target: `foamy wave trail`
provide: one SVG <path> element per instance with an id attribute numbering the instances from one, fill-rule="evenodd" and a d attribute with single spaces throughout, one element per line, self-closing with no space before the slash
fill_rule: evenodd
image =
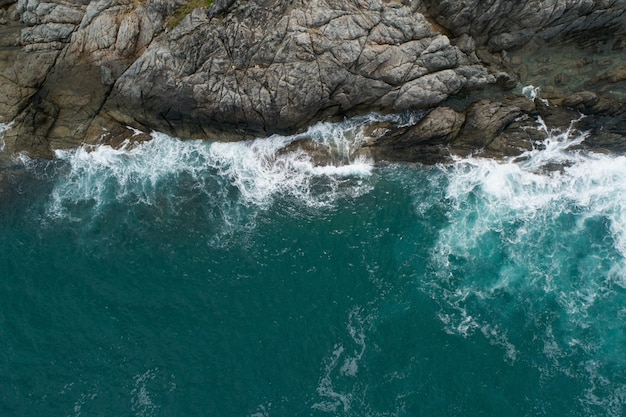
<path id="1" fill-rule="evenodd" d="M 506 359 L 511 362 L 521 360 L 531 363 L 543 372 L 559 372 L 578 381 L 585 381 L 588 387 L 578 400 L 587 406 L 591 414 L 619 415 L 626 402 L 626 386 L 615 370 L 626 372 L 626 360 L 622 353 L 626 338 L 623 321 L 626 296 L 626 157 L 582 151 L 578 146 L 587 136 L 571 127 L 564 131 L 550 130 L 541 122 L 539 128 L 546 132 L 546 142 L 539 148 L 505 162 L 473 157 L 455 161 L 451 166 L 441 167 L 441 174 L 448 182 L 439 205 L 447 214 L 447 223 L 439 232 L 431 252 L 428 279 L 419 285 L 441 303 L 439 317 L 447 332 L 465 337 L 481 336 L 502 347 Z M 533 355 L 520 356 L 519 351 L 529 352 L 529 346 Z"/>
<path id="2" fill-rule="evenodd" d="M 357 402 L 360 408 L 364 405 L 366 396 L 362 385 L 358 379 L 359 363 L 362 359 L 366 350 L 366 332 L 370 327 L 373 316 L 364 314 L 363 308 L 355 307 L 350 311 L 346 328 L 349 336 L 345 343 L 336 343 L 331 354 L 325 358 L 323 366 L 323 374 L 316 389 L 319 400 L 312 405 L 312 409 L 335 415 L 354 415 L 351 409 L 353 401 Z"/>
<path id="3" fill-rule="evenodd" d="M 358 196 L 370 190 L 366 179 L 372 174 L 373 162 L 358 154 L 357 150 L 365 138 L 363 128 L 369 123 L 379 120 L 389 120 L 398 123 L 413 123 L 416 116 L 408 113 L 399 116 L 372 115 L 348 120 L 341 123 L 320 123 L 311 127 L 303 134 L 291 136 L 274 136 L 257 140 L 229 143 L 198 141 L 184 141 L 154 132 L 150 141 L 139 143 L 126 143 L 118 149 L 106 145 L 93 147 L 87 146 L 72 150 L 57 151 L 55 157 L 66 167 L 53 188 L 48 212 L 56 217 L 83 218 L 103 210 L 115 202 L 124 204 L 167 205 L 175 211 L 188 201 L 200 198 L 224 216 L 229 223 L 243 211 L 268 208 L 277 196 L 286 197 L 308 207 L 325 207 L 333 204 L 337 198 Z M 297 144 L 307 140 L 328 163 L 318 163 Z"/>

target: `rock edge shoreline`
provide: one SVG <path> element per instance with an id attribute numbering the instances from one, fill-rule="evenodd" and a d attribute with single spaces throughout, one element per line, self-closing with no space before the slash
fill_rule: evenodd
<path id="1" fill-rule="evenodd" d="M 376 111 L 385 113 L 424 109 L 424 118 L 412 127 L 373 126 L 367 151 L 377 160 L 435 163 L 445 160 L 451 153 L 464 155 L 480 151 L 482 155 L 497 158 L 520 154 L 540 139 L 531 127 L 539 116 L 555 128 L 565 128 L 582 114 L 586 116 L 576 127 L 590 132 L 586 146 L 620 152 L 626 152 L 626 0 L 429 1 L 329 0 L 218 0 L 208 9 L 196 8 L 170 30 L 173 17 L 188 0 L 1 0 L 0 11 L 0 122 L 15 121 L 5 136 L 5 155 L 23 151 L 34 157 L 51 157 L 54 150 L 98 143 L 117 144 L 134 134 L 126 126 L 146 131 L 157 130 L 179 137 L 219 140 L 239 140 L 301 131 L 312 123 Z M 540 85 L 542 99 L 520 96 L 522 85 Z"/>

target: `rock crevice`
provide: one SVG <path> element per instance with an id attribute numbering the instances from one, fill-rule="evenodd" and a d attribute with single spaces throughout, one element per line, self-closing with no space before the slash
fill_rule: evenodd
<path id="1" fill-rule="evenodd" d="M 419 126 L 381 138 L 378 155 L 392 157 L 394 149 L 407 149 L 412 134 L 416 156 L 422 145 L 468 149 L 514 149 L 518 144 L 506 145 L 503 133 L 515 128 L 516 119 L 533 112 L 515 109 L 516 96 L 506 92 L 533 80 L 532 69 L 526 65 L 536 51 L 567 43 L 578 51 L 606 44 L 618 55 L 626 46 L 624 15 L 626 0 L 526 0 L 519 2 L 500 0 L 439 1 L 357 0 L 216 0 L 210 9 L 196 8 L 174 28 L 170 22 L 188 0 L 21 0 L 0 6 L 6 16 L 13 16 L 4 29 L 12 33 L 13 44 L 0 47 L 0 122 L 16 121 L 4 140 L 11 151 L 27 151 L 35 156 L 49 156 L 52 150 L 81 143 L 113 140 L 127 125 L 142 129 L 163 131 L 180 137 L 230 140 L 298 131 L 315 121 L 372 111 L 394 112 L 417 108 L 430 111 Z M 581 53 L 580 66 L 605 65 L 596 78 L 576 84 L 567 73 L 555 73 L 551 102 L 560 109 L 574 108 L 601 118 L 623 114 L 624 71 L 610 55 L 585 56 Z M 551 73 L 559 67 L 557 53 L 537 59 Z M 618 135 L 623 129 L 618 122 L 611 127 Z M 476 138 L 477 131 L 487 138 Z"/>

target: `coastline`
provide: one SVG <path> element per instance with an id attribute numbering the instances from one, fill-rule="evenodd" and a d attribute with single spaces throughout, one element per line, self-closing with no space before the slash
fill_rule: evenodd
<path id="1" fill-rule="evenodd" d="M 2 47 L 0 96 L 7 97 L 0 105 L 0 123 L 14 122 L 4 139 L 7 154 L 25 152 L 32 157 L 51 158 L 55 150 L 72 148 L 85 144 L 121 144 L 126 140 L 147 139 L 147 135 L 136 136 L 127 126 L 146 132 L 159 131 L 179 138 L 229 141 L 302 132 L 318 121 L 336 121 L 373 112 L 391 114 L 408 110 L 424 112 L 424 118 L 413 127 L 378 126 L 372 129 L 368 150 L 376 160 L 432 163 L 446 160 L 450 154 L 465 155 L 477 153 L 502 159 L 528 150 L 540 138 L 532 133 L 539 117 L 555 129 L 567 129 L 571 121 L 585 115 L 578 128 L 591 132 L 586 144 L 598 150 L 621 152 L 626 150 L 626 68 L 620 58 L 626 50 L 626 27 L 621 16 L 623 2 L 591 9 L 579 1 L 562 8 L 556 0 L 550 13 L 529 0 L 510 11 L 504 1 L 479 14 L 471 4 L 453 6 L 424 1 L 410 3 L 373 1 L 339 5 L 321 0 L 310 3 L 216 1 L 211 7 L 194 9 L 174 26 L 171 19 L 186 3 L 150 0 L 143 3 L 99 0 L 88 5 L 66 5 L 56 1 L 24 0 L 3 3 L 5 35 Z M 520 94 L 523 86 L 535 85 L 541 97 L 532 101 Z M 274 22 L 277 35 L 267 35 L 259 21 Z"/>

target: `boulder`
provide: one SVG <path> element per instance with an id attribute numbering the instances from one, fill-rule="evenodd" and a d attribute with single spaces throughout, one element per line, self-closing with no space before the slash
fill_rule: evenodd
<path id="1" fill-rule="evenodd" d="M 425 115 L 416 125 L 397 128 L 389 124 L 385 126 L 371 126 L 368 136 L 376 138 L 368 145 L 371 154 L 375 159 L 384 160 L 431 163 L 436 163 L 442 161 L 450 154 L 449 146 L 458 135 L 465 121 L 465 114 L 448 107 L 437 107 Z M 381 132 L 381 127 L 386 130 Z"/>
<path id="2" fill-rule="evenodd" d="M 461 132 L 454 144 L 454 148 L 457 153 L 468 154 L 480 149 L 487 147 L 500 132 L 523 114 L 522 109 L 516 106 L 486 99 L 471 104 L 466 110 L 465 123 Z"/>
<path id="3" fill-rule="evenodd" d="M 265 135 L 275 132 L 292 132 L 325 117 L 369 110 L 397 111 L 412 108 L 430 108 L 465 89 L 481 87 L 496 81 L 483 66 L 476 65 L 444 35 L 436 31 L 415 5 L 377 0 L 357 1 L 307 0 L 277 1 L 241 1 L 233 3 L 218 14 L 191 14 L 176 28 L 152 44 L 146 51 L 118 80 L 104 109 L 111 117 L 128 124 L 137 123 L 177 135 L 205 137 L 226 126 L 235 126 L 252 135 Z"/>

